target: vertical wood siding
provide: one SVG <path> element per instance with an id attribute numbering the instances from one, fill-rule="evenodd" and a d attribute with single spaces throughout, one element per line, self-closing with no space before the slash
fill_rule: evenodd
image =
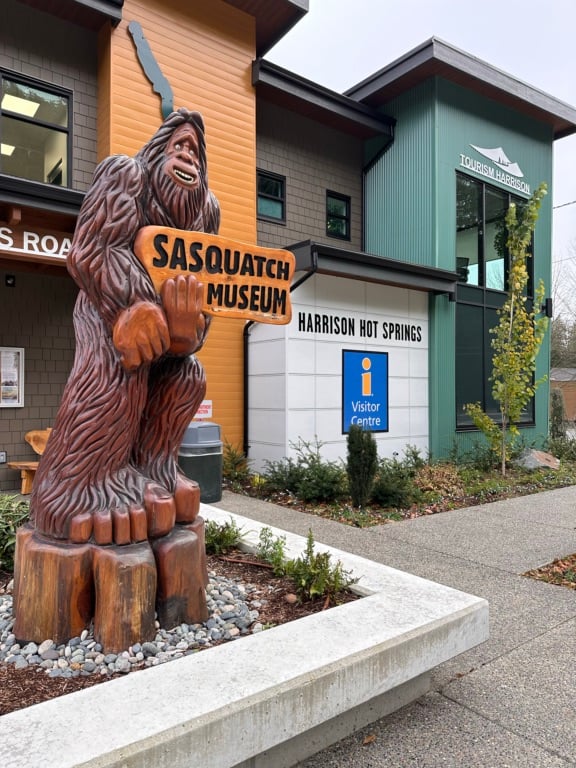
<path id="1" fill-rule="evenodd" d="M 182 106 L 202 112 L 206 126 L 209 184 L 219 200 L 222 212 L 220 234 L 250 243 L 256 242 L 255 190 L 255 97 L 251 82 L 251 63 L 255 55 L 254 19 L 219 0 L 125 0 L 122 23 L 111 34 L 109 50 L 101 45 L 100 80 L 100 103 L 108 118 L 102 121 L 99 139 L 100 157 L 117 153 L 134 155 L 161 124 L 160 100 L 142 71 L 127 27 L 131 20 L 138 21 L 162 71 L 172 87 L 175 108 Z M 224 440 L 238 446 L 242 445 L 243 382 L 242 321 L 214 319 L 208 341 L 199 355 L 205 368 L 208 382 L 207 399 L 213 400 L 213 421 L 222 426 Z"/>

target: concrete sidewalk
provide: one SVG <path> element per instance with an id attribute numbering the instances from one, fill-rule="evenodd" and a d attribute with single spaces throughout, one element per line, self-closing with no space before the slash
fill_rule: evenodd
<path id="1" fill-rule="evenodd" d="M 576 487 L 572 487 L 367 529 L 354 528 L 225 491 L 221 502 L 214 506 L 305 536 L 311 527 L 315 540 L 487 599 L 490 606 L 490 640 L 435 669 L 432 691 L 416 702 L 300 764 L 301 768 L 536 768 L 576 766 L 576 591 L 522 577 L 524 572 L 576 552 Z"/>

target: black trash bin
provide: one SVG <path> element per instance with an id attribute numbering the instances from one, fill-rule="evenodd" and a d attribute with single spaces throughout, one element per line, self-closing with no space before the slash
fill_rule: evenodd
<path id="1" fill-rule="evenodd" d="M 191 422 L 187 428 L 178 453 L 178 463 L 183 472 L 188 478 L 196 481 L 200 485 L 202 503 L 210 503 L 220 501 L 222 497 L 223 445 L 220 436 L 220 426 L 214 423 L 198 421 L 199 422 Z"/>

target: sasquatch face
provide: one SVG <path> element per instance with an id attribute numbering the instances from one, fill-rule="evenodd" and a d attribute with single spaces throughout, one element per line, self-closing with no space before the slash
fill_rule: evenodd
<path id="1" fill-rule="evenodd" d="M 194 190 L 199 186 L 201 178 L 201 171 L 199 157 L 199 144 L 197 134 L 189 124 L 184 124 L 175 129 L 166 147 L 166 158 L 163 170 L 177 185 L 188 190 Z"/>

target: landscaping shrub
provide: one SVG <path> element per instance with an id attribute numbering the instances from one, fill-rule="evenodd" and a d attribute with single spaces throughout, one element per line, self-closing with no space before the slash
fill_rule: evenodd
<path id="1" fill-rule="evenodd" d="M 563 392 L 558 389 L 552 389 L 550 393 L 550 438 L 553 440 L 566 437 L 566 418 L 564 404 Z"/>
<path id="2" fill-rule="evenodd" d="M 346 491 L 346 479 L 343 467 L 338 463 L 324 460 L 320 454 L 321 443 L 317 441 L 313 447 L 309 442 L 301 441 L 294 446 L 296 453 L 296 458 L 288 458 L 278 461 L 266 461 L 263 474 L 266 490 L 273 492 L 281 492 L 288 491 L 304 502 L 324 502 L 328 503 L 339 500 L 343 497 Z"/>
<path id="3" fill-rule="evenodd" d="M 248 460 L 242 451 L 228 442 L 225 442 L 223 452 L 223 478 L 228 481 L 233 485 L 242 485 L 249 481 L 250 477 L 249 464 Z"/>
<path id="4" fill-rule="evenodd" d="M 265 490 L 271 492 L 282 492 L 286 491 L 296 495 L 298 487 L 303 475 L 304 468 L 290 457 L 275 461 L 265 461 L 265 468 L 263 473 Z"/>
<path id="5" fill-rule="evenodd" d="M 380 459 L 371 494 L 371 500 L 380 506 L 406 508 L 419 497 L 419 491 L 414 482 L 414 471 L 409 462 L 400 461 L 395 457 L 391 459 L 385 458 Z"/>
<path id="6" fill-rule="evenodd" d="M 341 562 L 332 565 L 330 553 L 325 551 L 318 553 L 314 551 L 314 541 L 312 531 L 308 531 L 307 544 L 304 554 L 296 559 L 287 561 L 284 572 L 294 581 L 297 592 L 300 597 L 306 599 L 313 599 L 317 597 L 324 597 L 331 601 L 341 592 L 348 588 L 358 580 L 350 578 L 350 572 L 344 570 Z"/>
<path id="7" fill-rule="evenodd" d="M 286 536 L 275 537 L 270 528 L 265 527 L 261 529 L 259 536 L 259 542 L 257 550 L 257 556 L 267 563 L 272 566 L 273 572 L 275 576 L 284 576 L 286 568 L 286 555 L 285 550 Z"/>
<path id="8" fill-rule="evenodd" d="M 9 572 L 13 570 L 14 560 L 14 554 L 16 538 L 16 530 L 28 519 L 29 511 L 29 502 L 20 499 L 16 496 L 4 495 L 0 495 L 0 569 L 4 570 Z"/>
<path id="9" fill-rule="evenodd" d="M 205 521 L 205 547 L 207 553 L 216 555 L 223 554 L 238 546 L 241 538 L 241 530 L 232 517 L 229 522 L 221 524 L 211 520 Z"/>
<path id="10" fill-rule="evenodd" d="M 365 507 L 369 499 L 378 466 L 377 444 L 371 432 L 365 431 L 358 425 L 352 424 L 347 437 L 347 470 L 348 486 L 353 506 L 357 508 Z"/>
<path id="11" fill-rule="evenodd" d="M 556 457 L 562 461 L 571 462 L 576 462 L 576 440 L 565 436 L 561 436 L 556 438 L 550 438 L 547 442 L 547 450 Z"/>

